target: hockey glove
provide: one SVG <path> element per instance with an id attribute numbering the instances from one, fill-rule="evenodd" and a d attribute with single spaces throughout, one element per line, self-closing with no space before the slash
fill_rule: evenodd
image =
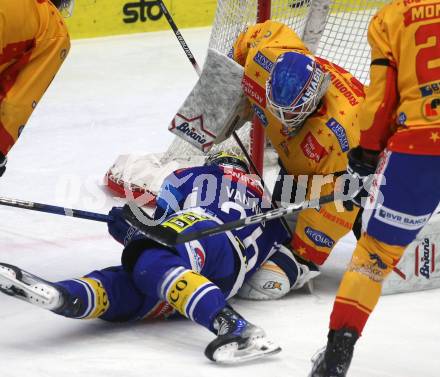
<path id="1" fill-rule="evenodd" d="M 0 152 L 0 177 L 2 176 L 6 169 L 7 158 Z"/>
<path id="2" fill-rule="evenodd" d="M 143 238 L 145 237 L 141 231 L 137 228 L 133 226 L 124 218 L 123 213 L 123 207 L 113 207 L 110 211 L 108 215 L 112 217 L 112 221 L 108 221 L 108 230 L 111 236 L 118 242 L 125 246 L 131 241 L 137 238 Z"/>
<path id="3" fill-rule="evenodd" d="M 378 161 L 379 152 L 366 150 L 359 146 L 348 151 L 348 162 L 347 173 L 350 178 L 345 184 L 344 193 L 346 195 L 350 194 L 350 186 L 355 185 L 357 193 L 350 201 L 344 201 L 344 207 L 348 210 L 353 210 L 353 204 L 359 207 L 362 207 L 362 199 L 368 197 L 368 194 Z"/>

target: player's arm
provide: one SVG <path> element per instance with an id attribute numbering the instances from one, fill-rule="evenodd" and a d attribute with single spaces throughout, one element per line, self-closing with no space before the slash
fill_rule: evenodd
<path id="1" fill-rule="evenodd" d="M 294 31 L 284 24 L 274 21 L 269 20 L 264 23 L 257 24 L 250 27 L 244 32 L 240 34 L 233 46 L 232 53 L 232 58 L 241 65 L 244 66 L 248 55 L 251 48 L 258 47 L 260 50 L 265 49 L 266 53 L 269 49 L 270 51 L 268 58 L 274 58 L 274 60 L 284 51 L 288 51 L 297 50 L 307 54 L 311 54 L 299 37 Z M 271 42 L 276 40 L 276 43 Z"/>
<path id="2" fill-rule="evenodd" d="M 386 23 L 382 16 L 382 13 L 380 13 L 370 24 L 368 34 L 368 40 L 372 50 L 372 58 L 370 72 L 370 85 L 367 91 L 366 99 L 362 106 L 359 114 L 359 118 L 361 133 L 360 146 L 365 149 L 373 151 L 382 151 L 386 146 L 388 139 L 393 132 L 392 126 L 398 99 L 397 86 L 397 73 L 396 64 L 391 49 L 391 42 L 388 35 Z"/>
<path id="3" fill-rule="evenodd" d="M 156 200 L 156 208 L 154 214 L 154 219 L 158 219 L 165 218 L 182 208 L 185 198 L 175 183 L 173 177 L 176 177 L 172 174 L 164 180 L 158 194 Z"/>

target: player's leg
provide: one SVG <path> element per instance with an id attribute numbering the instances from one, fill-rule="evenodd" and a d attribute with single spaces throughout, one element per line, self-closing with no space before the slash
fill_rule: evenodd
<path id="1" fill-rule="evenodd" d="M 373 199 L 372 207 L 365 209 L 363 218 L 365 231 L 358 242 L 351 261 L 339 287 L 331 316 L 327 347 L 316 359 L 312 377 L 327 376 L 330 370 L 337 377 L 345 375 L 350 363 L 355 344 L 380 297 L 382 282 L 391 272 L 401 257 L 407 245 L 413 241 L 420 230 L 435 210 L 439 203 L 440 178 L 438 174 L 440 167 L 440 157 L 408 155 L 386 152 L 376 174 L 381 174 L 381 179 L 370 194 Z M 404 168 L 406 175 L 400 174 Z"/>
<path id="2" fill-rule="evenodd" d="M 19 136 L 23 128 L 35 107 L 49 85 L 67 55 L 70 45 L 69 36 L 62 17 L 50 1 L 20 0 L 0 2 L 0 12 L 2 16 L 0 44 L 0 85 L 1 89 L 0 94 L 0 152 L 6 156 L 8 152 Z"/>
<path id="3" fill-rule="evenodd" d="M 0 291 L 11 296 L 21 299 L 42 308 L 66 317 L 83 319 L 100 318 L 105 320 L 118 322 L 136 319 L 144 316 L 157 304 L 157 300 L 149 299 L 136 289 L 129 274 L 121 266 L 111 267 L 99 271 L 95 271 L 81 278 L 64 280 L 59 282 L 50 282 L 14 266 L 6 264 L 0 264 Z"/>
<path id="4" fill-rule="evenodd" d="M 323 264 L 338 240 L 351 231 L 358 218 L 358 207 L 350 211 L 331 203 L 316 209 L 308 209 L 288 218 L 289 226 L 295 231 L 291 244 L 293 252 L 283 247 L 280 251 L 276 253 L 253 275 L 246 281 L 238 293 L 241 298 L 260 300 L 281 298 L 292 289 L 298 289 L 307 283 L 311 291 L 313 287 L 313 278 L 319 275 L 319 269 L 317 265 Z M 288 205 L 296 200 L 300 200 L 307 194 L 307 190 L 293 180 L 282 167 L 274 189 L 273 199 L 281 205 Z M 324 194 L 328 194 L 333 189 L 333 185 L 328 185 L 323 188 Z"/>
<path id="5" fill-rule="evenodd" d="M 131 249 L 129 244 L 124 253 L 123 261 L 126 261 L 126 268 L 132 271 L 134 283 L 144 295 L 168 302 L 174 309 L 184 316 L 205 327 L 217 335 L 216 339 L 208 345 L 205 352 L 206 356 L 212 360 L 219 362 L 238 362 L 256 358 L 280 351 L 278 347 L 266 337 L 264 331 L 246 320 L 230 307 L 225 299 L 233 287 L 239 273 L 240 266 L 236 256 L 236 252 L 225 233 L 200 240 L 177 246 L 174 250 L 157 247 L 140 250 Z M 196 223 L 189 231 L 215 225 L 210 221 Z"/>
<path id="6" fill-rule="evenodd" d="M 294 233 L 291 244 L 292 250 L 306 260 L 312 262 L 317 265 L 322 265 L 328 257 L 337 241 L 351 231 L 356 221 L 359 209 L 356 207 L 351 210 L 347 210 L 339 203 L 331 203 L 321 206 L 320 210 L 314 209 L 308 209 L 287 217 L 288 223 Z M 289 176 L 285 169 L 281 167 L 274 189 L 273 198 L 280 206 L 287 206 L 292 203 L 304 200 L 303 198 L 317 195 L 311 193 L 320 188 L 320 196 L 331 194 L 334 190 L 334 183 L 328 183 L 320 186 L 318 181 L 307 182 L 296 181 L 293 176 Z"/>
<path id="7" fill-rule="evenodd" d="M 294 251 L 302 257 L 318 265 L 322 265 L 328 257 L 336 244 L 340 239 L 351 231 L 356 220 L 359 209 L 356 206 L 352 211 L 342 210 L 336 203 L 330 203 L 322 206 L 319 210 L 313 209 L 308 209 L 301 212 L 298 217 L 291 245 Z"/>

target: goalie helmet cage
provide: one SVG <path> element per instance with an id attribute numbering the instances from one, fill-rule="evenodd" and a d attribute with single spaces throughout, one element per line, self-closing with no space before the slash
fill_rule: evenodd
<path id="1" fill-rule="evenodd" d="M 225 54 L 229 53 L 236 38 L 247 26 L 270 19 L 285 23 L 300 35 L 309 49 L 319 56 L 339 65 L 353 74 L 363 83 L 367 83 L 369 75 L 370 51 L 367 41 L 367 30 L 370 19 L 387 0 L 372 1 L 367 0 L 218 0 L 209 46 Z M 107 174 L 107 185 L 112 191 L 127 196 L 132 194 L 136 197 L 145 193 L 154 194 L 141 199 L 148 202 L 156 194 L 163 179 L 174 170 L 203 163 L 204 154 L 177 136 L 164 154 L 152 154 L 144 156 L 120 156 Z M 238 131 L 239 136 L 251 155 L 258 168 L 262 170 L 263 161 L 265 166 L 276 165 L 276 156 L 265 147 L 264 128 L 258 125 L 251 127 L 250 123 Z M 213 147 L 209 154 L 221 150 L 242 154 L 239 147 L 232 137 L 222 143 Z"/>

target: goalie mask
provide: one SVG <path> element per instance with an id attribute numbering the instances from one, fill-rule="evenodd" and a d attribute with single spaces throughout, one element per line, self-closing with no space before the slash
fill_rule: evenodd
<path id="1" fill-rule="evenodd" d="M 73 12 L 74 2 L 74 0 L 51 0 L 51 1 L 58 9 L 62 15 L 63 17 L 67 18 L 71 16 Z"/>
<path id="2" fill-rule="evenodd" d="M 243 171 L 245 173 L 249 174 L 250 172 L 249 166 L 246 160 L 240 156 L 222 151 L 209 156 L 208 157 L 205 163 L 205 166 L 215 165 L 225 167 L 231 167 L 235 169 Z"/>
<path id="3" fill-rule="evenodd" d="M 307 117 L 315 111 L 321 99 L 324 95 L 330 83 L 330 75 L 324 71 L 318 62 L 311 56 L 304 55 L 296 52 L 288 52 L 281 55 L 277 60 L 266 83 L 266 95 L 268 106 L 268 110 L 282 123 L 284 131 L 287 135 L 293 135 L 297 133 Z"/>

